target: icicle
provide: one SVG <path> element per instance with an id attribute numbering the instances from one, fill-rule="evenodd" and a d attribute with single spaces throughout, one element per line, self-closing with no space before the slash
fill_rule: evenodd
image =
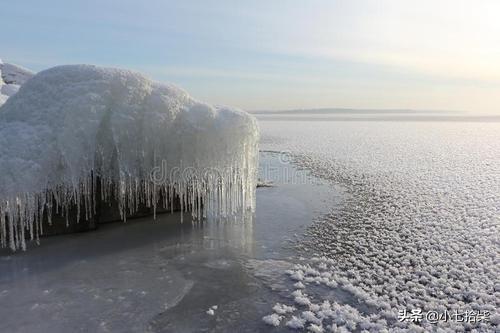
<path id="1" fill-rule="evenodd" d="M 178 88 L 153 82 L 139 74 L 127 71 L 82 65 L 57 67 L 37 74 L 20 90 L 15 99 L 3 106 L 0 115 L 0 164 L 10 171 L 0 175 L 0 246 L 16 250 L 25 248 L 27 239 L 39 239 L 45 222 L 52 226 L 54 214 L 64 216 L 66 225 L 83 220 L 88 221 L 96 214 L 99 201 L 110 206 L 116 202 L 122 221 L 137 213 L 142 206 L 150 208 L 156 218 L 158 205 L 173 212 L 176 204 L 180 204 L 181 220 L 187 212 L 196 223 L 208 218 L 220 219 L 255 209 L 255 192 L 258 151 L 258 129 L 255 119 L 242 111 L 215 107 L 200 103 Z M 32 159 L 24 161 L 26 147 L 33 150 L 28 152 Z M 12 135 L 13 130 L 23 130 L 23 136 Z M 23 170 L 33 170 L 33 175 L 22 175 Z M 51 96 L 45 93 L 48 89 L 59 93 Z M 159 177 L 152 178 L 153 171 L 159 171 Z M 40 128 L 48 129 L 42 135 L 38 132 Z M 70 215 L 76 215 L 75 221 L 70 220 Z M 44 117 L 31 117 L 39 113 Z"/>

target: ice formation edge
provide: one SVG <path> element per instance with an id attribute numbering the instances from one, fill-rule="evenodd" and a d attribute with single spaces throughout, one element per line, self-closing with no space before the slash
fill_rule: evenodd
<path id="1" fill-rule="evenodd" d="M 0 245 L 14 250 L 26 249 L 26 239 L 38 239 L 43 233 L 43 221 L 51 222 L 54 211 L 68 218 L 71 209 L 77 209 L 78 220 L 87 220 L 95 214 L 96 200 L 100 198 L 105 202 L 116 200 L 123 220 L 137 211 L 140 206 L 172 208 L 174 196 L 180 201 L 182 211 L 189 212 L 195 221 L 208 217 L 224 217 L 255 210 L 255 192 L 257 175 L 259 130 L 254 117 L 240 110 L 213 106 L 199 102 L 177 87 L 152 81 L 141 74 L 132 71 L 88 65 L 69 65 L 56 67 L 40 72 L 29 80 L 0 109 Z"/>

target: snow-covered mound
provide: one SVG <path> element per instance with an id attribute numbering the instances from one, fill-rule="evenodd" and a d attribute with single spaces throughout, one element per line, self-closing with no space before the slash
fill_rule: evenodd
<path id="1" fill-rule="evenodd" d="M 25 233 L 29 232 L 32 239 L 39 235 L 44 214 L 50 219 L 53 202 L 65 213 L 76 204 L 83 219 L 92 215 L 98 180 L 101 197 L 105 199 L 113 198 L 118 201 L 123 218 L 132 213 L 142 204 L 155 208 L 160 198 L 163 204 L 168 205 L 174 195 L 179 195 L 183 210 L 190 210 L 194 218 L 208 216 L 225 216 L 254 209 L 258 150 L 258 128 L 255 118 L 242 111 L 200 103 L 178 88 L 152 81 L 140 74 L 132 71 L 84 65 L 58 66 L 41 72 L 28 81 L 0 109 L 0 233 L 2 246 L 9 246 L 13 249 L 25 248 Z"/>
<path id="2" fill-rule="evenodd" d="M 4 64 L 0 58 L 0 106 L 11 96 L 15 94 L 24 83 L 34 75 L 32 71 L 13 64 L 5 63 Z"/>

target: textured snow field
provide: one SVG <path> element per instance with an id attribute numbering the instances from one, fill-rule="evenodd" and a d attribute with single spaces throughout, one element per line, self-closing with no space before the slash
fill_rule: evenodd
<path id="1" fill-rule="evenodd" d="M 262 320 L 269 325 L 314 332 L 384 331 L 397 332 L 449 332 L 462 331 L 491 332 L 500 330 L 500 240 L 500 123 L 435 122 L 291 121 L 259 120 L 262 136 L 261 149 L 290 151 L 297 164 L 313 171 L 315 175 L 343 186 L 349 195 L 343 205 L 315 222 L 298 246 L 305 257 L 282 276 L 297 289 L 289 295 L 287 306 L 294 306 L 297 310 L 282 312 L 279 306 Z M 430 310 L 442 314 L 472 311 L 490 313 L 489 320 L 478 323 L 468 323 L 451 320 L 427 320 L 425 314 Z M 421 311 L 424 317 L 419 323 L 398 320 L 398 311 Z"/>

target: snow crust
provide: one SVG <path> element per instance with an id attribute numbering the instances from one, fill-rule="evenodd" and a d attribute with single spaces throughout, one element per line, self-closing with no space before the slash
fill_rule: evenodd
<path id="1" fill-rule="evenodd" d="M 5 103 L 8 98 L 15 94 L 24 83 L 34 75 L 32 71 L 10 63 L 4 63 L 0 58 L 0 106 Z"/>
<path id="2" fill-rule="evenodd" d="M 182 211 L 190 211 L 195 220 L 210 216 L 223 217 L 249 210 L 254 211 L 259 132 L 255 118 L 242 111 L 223 107 L 214 107 L 197 101 L 175 86 L 154 82 L 139 73 L 125 70 L 84 65 L 58 66 L 39 73 L 30 80 L 0 108 L 0 237 L 2 247 L 9 246 L 14 250 L 25 247 L 26 232 L 32 240 L 43 233 L 41 221 L 45 212 L 50 222 L 53 203 L 66 215 L 72 206 L 78 207 L 81 219 L 87 219 L 95 213 L 96 185 L 97 177 L 101 183 L 101 196 L 106 200 L 116 198 L 123 219 L 136 211 L 141 204 L 155 208 L 159 204 L 166 207 L 173 202 L 174 195 L 179 195 Z"/>

